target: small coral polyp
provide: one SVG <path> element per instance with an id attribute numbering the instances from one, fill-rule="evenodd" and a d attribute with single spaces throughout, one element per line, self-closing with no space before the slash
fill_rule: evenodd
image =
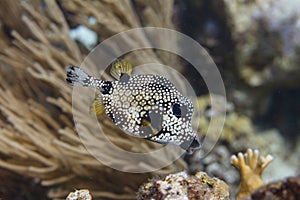
<path id="1" fill-rule="evenodd" d="M 238 168 L 240 172 L 241 178 L 240 190 L 239 191 L 237 195 L 237 200 L 243 199 L 244 198 L 248 196 L 261 186 L 263 185 L 263 182 L 261 176 L 264 169 L 270 164 L 273 159 L 273 156 L 269 155 L 265 157 L 261 156 L 259 156 L 259 150 L 256 150 L 248 149 L 246 153 L 244 154 L 240 152 L 236 155 L 231 156 L 231 164 Z"/>

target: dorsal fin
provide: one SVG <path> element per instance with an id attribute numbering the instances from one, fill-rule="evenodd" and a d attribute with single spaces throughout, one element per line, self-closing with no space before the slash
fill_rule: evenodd
<path id="1" fill-rule="evenodd" d="M 98 116 L 99 115 L 103 114 L 104 112 L 104 108 L 102 96 L 100 93 L 93 101 L 91 105 L 90 106 L 90 114 L 93 114 Z"/>
<path id="2" fill-rule="evenodd" d="M 128 74 L 126 75 L 130 76 L 132 71 L 132 67 L 131 63 L 128 62 L 124 60 L 121 60 L 117 59 L 112 65 L 110 71 L 111 74 L 115 79 L 120 80 L 123 75 L 124 77 L 124 74 Z M 124 79 L 127 80 L 129 79 Z"/>

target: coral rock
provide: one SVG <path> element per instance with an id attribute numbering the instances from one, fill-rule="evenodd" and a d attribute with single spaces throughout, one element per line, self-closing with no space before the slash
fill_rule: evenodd
<path id="1" fill-rule="evenodd" d="M 211 102 L 211 95 L 206 95 L 198 98 L 198 106 L 201 112 L 201 116 L 197 116 L 198 118 L 198 131 L 201 136 L 206 136 L 210 139 L 214 141 L 219 140 L 224 143 L 229 145 L 229 146 L 234 152 L 238 151 L 245 150 L 245 146 L 249 143 L 250 139 L 253 135 L 253 126 L 252 122 L 250 118 L 244 115 L 238 114 L 231 102 L 225 102 L 226 106 L 226 110 L 222 110 L 222 107 L 213 108 Z M 224 104 L 225 99 L 221 96 L 214 95 L 214 97 L 220 104 Z M 227 112 L 226 113 L 226 117 L 223 128 L 221 133 L 218 133 L 219 129 L 219 124 L 223 124 L 224 117 L 223 113 Z M 210 129 L 210 132 L 207 131 Z"/>
<path id="2" fill-rule="evenodd" d="M 87 189 L 82 189 L 80 190 L 75 190 L 75 192 L 71 192 L 67 197 L 66 200 L 92 200 L 92 198 Z"/>
<path id="3" fill-rule="evenodd" d="M 221 6 L 222 2 L 227 14 L 226 19 L 228 19 L 227 23 L 230 27 L 232 37 L 236 45 L 236 53 L 235 57 L 237 61 L 238 70 L 241 76 L 249 85 L 253 86 L 270 85 L 280 83 L 280 85 L 292 85 L 299 82 L 298 76 L 300 72 L 298 67 L 299 63 L 298 54 L 300 43 L 299 25 L 300 19 L 299 1 L 289 0 L 265 0 L 249 1 L 227 0 L 215 1 L 216 7 Z"/>
<path id="4" fill-rule="evenodd" d="M 152 199 L 161 200 L 199 200 L 214 199 L 218 199 L 222 200 L 229 199 L 228 185 L 220 179 L 214 178 L 209 177 L 206 173 L 202 172 L 198 172 L 195 176 L 189 176 L 184 172 L 180 172 L 182 173 L 172 174 L 167 176 L 163 179 L 154 179 L 140 187 L 137 199 L 142 200 L 148 200 Z"/>
<path id="5" fill-rule="evenodd" d="M 265 200 L 269 199 L 276 200 L 295 200 L 300 199 L 300 175 L 296 177 L 291 177 L 284 180 L 279 181 L 267 184 L 263 186 L 253 193 L 252 194 L 249 198 L 246 199 L 251 200 Z"/>

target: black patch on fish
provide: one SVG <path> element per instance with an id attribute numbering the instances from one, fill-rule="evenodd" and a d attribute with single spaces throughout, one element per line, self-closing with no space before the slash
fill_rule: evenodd
<path id="1" fill-rule="evenodd" d="M 66 80 L 69 84 L 74 85 L 72 80 L 70 78 L 66 78 Z"/>
<path id="2" fill-rule="evenodd" d="M 112 82 L 109 81 L 105 81 L 104 84 L 103 88 L 101 89 L 103 89 L 102 93 L 105 94 L 109 94 L 112 88 Z"/>
<path id="3" fill-rule="evenodd" d="M 172 110 L 173 114 L 178 118 L 182 117 L 181 116 L 181 106 L 179 104 L 175 103 L 174 105 L 173 103 Z"/>

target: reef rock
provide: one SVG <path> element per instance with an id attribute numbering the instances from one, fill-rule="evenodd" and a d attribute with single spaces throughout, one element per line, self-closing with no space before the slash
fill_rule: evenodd
<path id="1" fill-rule="evenodd" d="M 239 114 L 236 110 L 233 103 L 227 101 L 221 96 L 214 95 L 217 100 L 220 104 L 225 103 L 225 110 L 222 110 L 222 108 L 214 108 L 211 103 L 211 95 L 206 95 L 198 98 L 198 106 L 201 112 L 201 116 L 196 116 L 198 124 L 194 126 L 198 126 L 198 131 L 201 137 L 207 137 L 211 140 L 214 141 L 218 140 L 228 146 L 231 151 L 235 152 L 244 150 L 253 135 L 254 129 L 253 124 L 250 118 L 245 115 Z M 221 130 L 219 127 L 223 122 L 225 119 L 223 128 Z M 226 117 L 224 120 L 225 114 L 226 112 Z"/>
<path id="2" fill-rule="evenodd" d="M 270 199 L 275 200 L 296 200 L 300 199 L 300 175 L 296 177 L 291 177 L 283 180 L 267 184 L 261 187 L 256 191 L 249 197 L 244 199 L 247 200 L 266 200 Z"/>
<path id="3" fill-rule="evenodd" d="M 209 177 L 206 173 L 202 172 L 198 172 L 195 176 L 188 176 L 185 172 L 181 172 L 176 174 L 171 174 L 167 176 L 163 179 L 154 179 L 147 183 L 141 186 L 139 190 L 137 199 L 140 200 L 203 200 L 214 199 L 225 200 L 229 199 L 229 194 L 228 185 L 223 181 L 217 178 L 213 178 Z"/>
<path id="4" fill-rule="evenodd" d="M 240 0 L 223 0 L 221 1 L 214 1 L 214 6 L 216 9 L 225 8 L 225 18 L 228 19 L 227 23 L 231 33 L 231 36 L 236 48 L 235 55 L 237 70 L 241 77 L 251 86 L 278 86 L 279 83 L 281 86 L 292 87 L 295 83 L 299 83 L 300 67 L 299 69 L 300 31 L 300 1 L 290 0 L 258 0 L 254 1 Z"/>

